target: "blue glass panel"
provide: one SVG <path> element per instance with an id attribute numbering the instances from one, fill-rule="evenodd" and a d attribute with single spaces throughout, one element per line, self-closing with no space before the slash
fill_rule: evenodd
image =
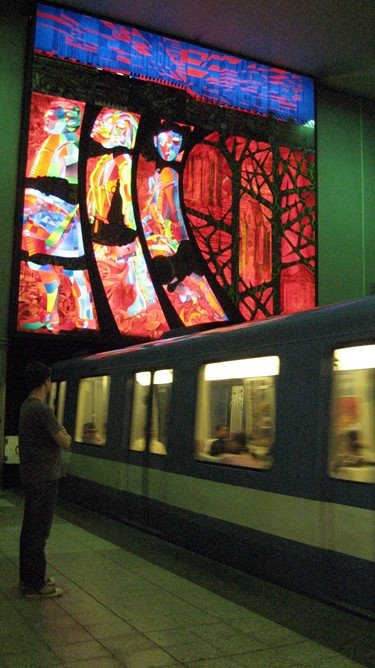
<path id="1" fill-rule="evenodd" d="M 109 20 L 97 18 L 53 6 L 38 4 L 35 38 L 35 51 L 51 57 L 65 59 L 174 87 L 183 88 L 196 99 L 249 112 L 265 115 L 272 113 L 280 120 L 291 118 L 298 124 L 303 124 L 314 119 L 314 84 L 311 78 L 253 61 L 117 23 Z"/>

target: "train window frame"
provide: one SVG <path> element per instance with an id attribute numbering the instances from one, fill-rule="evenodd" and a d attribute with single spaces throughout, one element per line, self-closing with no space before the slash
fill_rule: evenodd
<path id="1" fill-rule="evenodd" d="M 329 412 L 330 416 L 329 421 L 327 459 L 327 473 L 329 478 L 350 482 L 375 484 L 375 407 L 374 403 L 375 387 L 375 343 L 357 343 L 359 344 L 338 347 L 332 351 L 331 362 L 332 376 Z"/>
<path id="2" fill-rule="evenodd" d="M 51 386 L 51 391 L 48 397 L 48 404 L 53 411 L 58 421 L 62 424 L 64 423 L 64 418 L 66 398 L 67 380 L 63 379 L 65 380 L 52 381 Z"/>
<path id="3" fill-rule="evenodd" d="M 209 361 L 199 366 L 197 380 L 197 388 L 194 427 L 194 460 L 199 463 L 233 467 L 239 467 L 254 471 L 269 471 L 273 466 L 273 453 L 276 435 L 277 399 L 278 394 L 277 381 L 281 371 L 281 359 L 279 355 L 264 355 L 237 359 Z M 212 402 L 212 389 L 215 383 L 221 383 L 226 398 L 224 412 L 215 420 L 218 410 Z M 219 404 L 224 400 L 219 398 Z M 258 418 L 260 423 L 254 423 Z M 216 439 L 214 432 L 216 425 Z M 262 410 L 260 399 L 263 403 Z"/>
<path id="4" fill-rule="evenodd" d="M 132 453 L 148 454 L 167 457 L 169 447 L 168 438 L 172 391 L 174 379 L 174 367 L 164 367 L 155 369 L 143 368 L 133 372 L 131 381 L 132 385 L 130 412 L 130 424 L 128 450 Z M 167 399 L 167 409 L 164 408 L 165 412 L 164 428 L 160 428 L 160 415 L 161 411 L 158 406 L 160 402 L 157 387 L 169 387 L 169 393 Z M 142 392 L 142 388 L 149 388 L 148 392 Z"/>
<path id="5" fill-rule="evenodd" d="M 107 445 L 108 427 L 108 419 L 110 402 L 111 386 L 111 376 L 109 372 L 105 374 L 96 374 L 85 376 L 79 378 L 77 393 L 74 433 L 74 441 L 78 444 L 91 447 L 102 447 Z M 91 419 L 86 419 L 89 414 L 85 410 L 85 417 L 82 417 L 84 404 L 83 395 L 83 388 L 89 382 L 95 383 L 99 380 L 103 381 L 104 391 L 104 400 L 100 404 L 100 413 L 93 409 L 99 404 L 94 404 L 91 413 Z M 95 419 L 99 413 L 99 420 Z"/>

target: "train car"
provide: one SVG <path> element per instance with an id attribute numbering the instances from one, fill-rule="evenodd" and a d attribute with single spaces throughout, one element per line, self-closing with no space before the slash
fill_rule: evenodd
<path id="1" fill-rule="evenodd" d="M 375 295 L 361 300 L 264 320 L 165 339 L 128 348 L 60 362 L 53 366 L 53 389 L 49 402 L 74 438 L 71 452 L 65 454 L 67 475 L 60 483 L 61 496 L 127 523 L 134 524 L 196 552 L 301 593 L 369 614 L 374 614 L 374 581 L 375 534 L 374 511 L 375 453 Z"/>

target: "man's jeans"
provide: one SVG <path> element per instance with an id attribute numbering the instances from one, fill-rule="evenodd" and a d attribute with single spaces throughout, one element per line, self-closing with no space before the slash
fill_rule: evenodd
<path id="1" fill-rule="evenodd" d="M 38 591 L 43 587 L 46 573 L 45 545 L 51 529 L 58 488 L 58 480 L 44 481 L 34 486 L 24 486 L 24 515 L 20 538 L 20 580 L 25 590 Z"/>

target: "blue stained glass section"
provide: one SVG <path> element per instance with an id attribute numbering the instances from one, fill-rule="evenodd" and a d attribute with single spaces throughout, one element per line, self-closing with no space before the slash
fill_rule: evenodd
<path id="1" fill-rule="evenodd" d="M 38 4 L 34 47 L 36 52 L 50 57 L 72 61 L 114 72 L 184 89 L 195 99 L 248 112 L 266 115 L 271 113 L 280 120 L 292 119 L 298 124 L 303 124 L 314 119 L 314 81 L 309 77 L 175 39 L 152 33 L 129 26 L 49 5 Z"/>

